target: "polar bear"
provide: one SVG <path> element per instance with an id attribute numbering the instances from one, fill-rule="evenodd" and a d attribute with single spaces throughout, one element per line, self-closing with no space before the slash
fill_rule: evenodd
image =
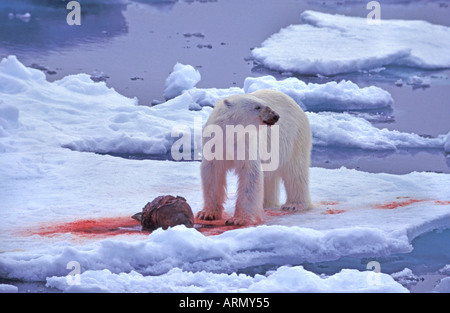
<path id="1" fill-rule="evenodd" d="M 309 168 L 312 137 L 309 122 L 305 113 L 293 99 L 281 92 L 273 90 L 260 90 L 252 93 L 236 95 L 220 100 L 215 105 L 203 129 L 203 159 L 201 165 L 201 173 L 203 193 L 203 209 L 197 213 L 197 218 L 207 220 L 222 219 L 223 205 L 226 199 L 226 175 L 228 170 L 234 169 L 238 177 L 238 188 L 234 216 L 225 222 L 229 225 L 240 225 L 260 223 L 263 213 L 263 208 L 273 208 L 279 206 L 280 185 L 282 180 L 286 190 L 287 202 L 280 207 L 285 210 L 307 210 L 313 208 L 310 197 L 309 188 Z M 250 145 L 251 132 L 235 142 L 234 148 L 245 141 L 245 158 L 238 159 L 236 151 L 228 151 L 230 138 L 234 141 L 235 135 L 227 135 L 227 129 L 241 125 L 249 131 L 251 124 L 258 128 L 257 135 L 266 140 L 261 141 L 273 146 L 267 148 L 278 153 L 278 163 L 275 169 L 262 171 L 261 152 L 261 145 Z M 207 156 L 207 146 L 214 155 L 213 159 Z M 268 125 L 268 130 L 264 133 L 260 131 L 264 125 Z M 279 133 L 273 131 L 277 124 Z M 275 135 L 279 137 L 277 141 L 272 141 Z M 216 126 L 215 131 L 211 131 L 212 126 Z"/>

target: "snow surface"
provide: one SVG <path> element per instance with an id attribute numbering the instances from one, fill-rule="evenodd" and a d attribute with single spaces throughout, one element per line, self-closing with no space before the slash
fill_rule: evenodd
<path id="1" fill-rule="evenodd" d="M 436 138 L 428 138 L 422 137 L 413 133 L 405 133 L 394 130 L 383 129 L 379 129 L 363 118 L 353 116 L 347 113 L 342 114 L 330 113 L 326 112 L 320 113 L 314 113 L 310 112 L 307 114 L 310 121 L 313 135 L 313 143 L 317 146 L 328 146 L 356 148 L 371 150 L 394 150 L 398 148 L 428 148 L 443 149 L 445 142 L 448 141 L 449 135 L 440 135 Z"/>
<path id="2" fill-rule="evenodd" d="M 391 65 L 429 69 L 450 68 L 450 27 L 432 24 L 425 21 L 415 20 L 409 21 L 380 19 L 380 25 L 369 24 L 366 18 L 329 14 L 313 11 L 304 11 L 300 17 L 303 24 L 297 25 L 291 25 L 274 34 L 264 41 L 261 46 L 252 50 L 252 56 L 266 67 L 278 71 L 286 71 L 304 74 L 316 74 L 329 75 L 375 69 Z"/>
<path id="3" fill-rule="evenodd" d="M 445 277 L 447 278 L 443 278 L 433 290 L 433 291 L 441 293 L 450 293 L 450 277 Z"/>
<path id="4" fill-rule="evenodd" d="M 68 285 L 65 277 L 52 277 L 47 279 L 47 286 L 57 288 L 69 292 L 107 292 L 113 290 L 117 292 L 279 292 L 284 293 L 297 292 L 408 292 L 405 288 L 397 283 L 388 274 L 380 274 L 378 284 L 368 284 L 368 274 L 356 270 L 344 269 L 340 272 L 330 277 L 321 277 L 311 272 L 305 270 L 302 266 L 290 267 L 283 266 L 266 276 L 257 274 L 253 277 L 243 274 L 237 274 L 213 273 L 204 271 L 196 272 L 187 272 L 177 268 L 171 270 L 163 276 L 145 276 L 133 271 L 128 274 L 115 274 L 106 269 L 102 271 L 86 271 L 80 277 L 84 283 L 79 285 Z"/>
<path id="5" fill-rule="evenodd" d="M 16 286 L 7 284 L 0 284 L 0 293 L 15 293 L 19 290 L 18 289 Z"/>
<path id="6" fill-rule="evenodd" d="M 0 273 L 0 278 L 44 282 L 63 291 L 256 291 L 274 292 L 279 291 L 359 291 L 402 292 L 407 290 L 386 274 L 380 273 L 380 284 L 375 284 L 369 279 L 374 272 L 345 269 L 331 276 L 319 276 L 302 268 L 301 263 L 335 260 L 347 256 L 369 257 L 384 256 L 411 251 L 411 240 L 432 229 L 450 227 L 450 175 L 431 173 L 413 173 L 405 175 L 373 174 L 343 168 L 334 170 L 311 168 L 311 195 L 319 207 L 315 210 L 287 215 L 266 217 L 266 225 L 233 230 L 214 236 L 206 236 L 196 230 L 178 226 L 164 231 L 160 229 L 148 235 L 137 232 L 109 237 L 84 237 L 74 233 L 59 233 L 49 236 L 36 232 L 50 224 L 97 218 L 130 216 L 140 210 L 149 201 L 162 194 L 171 194 L 185 197 L 195 213 L 201 209 L 202 201 L 199 162 L 179 162 L 125 159 L 97 153 L 167 153 L 176 138 L 171 136 L 172 128 L 187 124 L 189 131 L 198 132 L 210 113 L 213 100 L 230 94 L 247 92 L 261 84 L 281 88 L 293 94 L 298 93 L 297 101 L 320 97 L 343 103 L 341 95 L 351 98 L 352 89 L 360 108 L 373 103 L 371 93 L 348 82 L 333 84 L 303 86 L 301 82 L 290 79 L 280 83 L 269 77 L 246 80 L 244 88 L 214 89 L 191 88 L 175 98 L 154 107 L 138 106 L 137 100 L 124 97 L 102 82 L 95 83 L 85 74 L 71 75 L 51 84 L 40 71 L 26 67 L 11 55 L 0 63 Z M 449 138 L 443 134 L 437 138 L 423 138 L 413 134 L 377 129 L 363 119 L 347 114 L 319 112 L 308 112 L 314 136 L 314 144 L 352 148 L 382 150 L 406 147 L 443 149 Z M 81 285 L 69 285 L 67 263 L 77 261 L 81 267 Z M 237 179 L 230 173 L 226 212 L 233 214 Z M 235 274 L 252 267 L 272 268 L 263 275 Z M 289 83 L 304 87 L 293 90 L 289 90 Z M 385 94 L 382 89 L 370 89 Z"/>

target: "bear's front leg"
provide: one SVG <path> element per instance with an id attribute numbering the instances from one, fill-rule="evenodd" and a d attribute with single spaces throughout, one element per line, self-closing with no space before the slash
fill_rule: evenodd
<path id="1" fill-rule="evenodd" d="M 226 196 L 226 169 L 221 163 L 214 160 L 210 161 L 204 159 L 201 164 L 201 172 L 203 196 L 203 209 L 197 213 L 196 217 L 203 220 L 217 220 L 222 218 L 222 214 L 224 209 L 223 206 Z"/>
<path id="2" fill-rule="evenodd" d="M 234 216 L 226 221 L 226 225 L 238 225 L 255 224 L 261 221 L 263 210 L 264 191 L 263 180 L 263 174 L 260 165 L 259 160 L 254 161 L 235 161 L 236 165 L 235 169 L 239 179 L 238 183 L 237 198 L 235 209 Z"/>

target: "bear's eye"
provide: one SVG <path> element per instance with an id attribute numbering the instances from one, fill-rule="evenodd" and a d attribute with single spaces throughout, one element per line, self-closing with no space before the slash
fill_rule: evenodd
<path id="1" fill-rule="evenodd" d="M 261 110 L 262 107 L 261 106 L 257 106 L 256 105 L 255 110 Z"/>

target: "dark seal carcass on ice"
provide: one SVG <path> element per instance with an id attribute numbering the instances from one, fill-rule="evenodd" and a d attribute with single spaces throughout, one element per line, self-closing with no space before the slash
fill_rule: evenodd
<path id="1" fill-rule="evenodd" d="M 191 208 L 184 198 L 179 196 L 175 197 L 168 195 L 163 196 L 159 196 L 145 206 L 142 211 L 134 215 L 133 218 L 141 222 L 142 228 L 144 230 L 154 230 L 160 227 L 164 229 L 178 225 L 184 225 L 187 227 L 193 227 L 194 223 L 194 216 Z"/>

